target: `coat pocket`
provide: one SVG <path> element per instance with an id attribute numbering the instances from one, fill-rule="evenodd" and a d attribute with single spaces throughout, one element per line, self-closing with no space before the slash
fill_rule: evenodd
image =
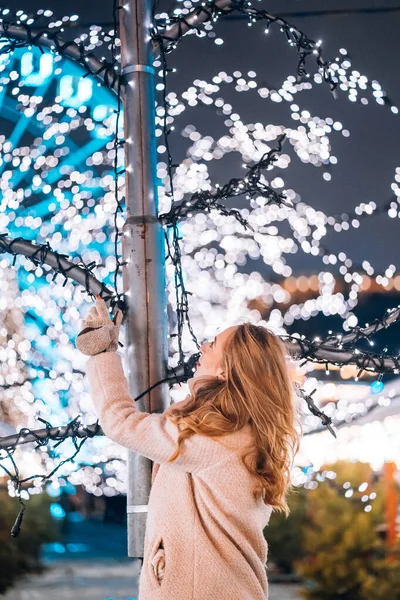
<path id="1" fill-rule="evenodd" d="M 151 558 L 151 564 L 152 570 L 154 577 L 160 586 L 165 574 L 165 552 L 163 540 L 162 538 L 159 538 L 158 542 L 153 552 L 153 556 Z"/>

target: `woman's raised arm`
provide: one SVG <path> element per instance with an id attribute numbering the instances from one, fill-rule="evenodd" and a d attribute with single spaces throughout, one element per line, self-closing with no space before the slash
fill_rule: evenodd
<path id="1" fill-rule="evenodd" d="M 166 464 L 176 448 L 176 444 L 179 432 L 177 425 L 167 418 L 164 413 L 148 413 L 138 410 L 128 388 L 128 382 L 124 373 L 121 357 L 117 352 L 105 352 L 91 357 L 86 361 L 86 368 L 91 394 L 100 423 L 105 435 L 117 443 L 146 457 L 159 464 Z M 213 465 L 223 457 L 221 446 L 213 440 L 204 436 L 195 435 L 183 441 L 180 453 L 177 459 L 169 464 L 189 472 L 196 472 Z"/>

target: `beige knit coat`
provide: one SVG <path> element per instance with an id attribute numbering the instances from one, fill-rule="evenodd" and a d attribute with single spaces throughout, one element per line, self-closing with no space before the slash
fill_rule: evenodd
<path id="1" fill-rule="evenodd" d="M 196 434 L 184 441 L 180 456 L 172 463 L 166 463 L 176 447 L 178 428 L 162 413 L 147 413 L 139 411 L 130 395 L 120 355 L 116 352 L 106 352 L 91 357 L 87 360 L 86 369 L 92 397 L 102 430 L 113 441 L 148 458 L 155 463 L 153 471 L 153 482 L 149 498 L 144 548 L 144 557 L 139 584 L 139 600 L 265 600 L 269 597 L 266 565 L 268 546 L 262 532 L 269 521 L 272 509 L 261 501 L 254 501 L 251 492 L 255 480 L 240 460 L 240 456 L 246 443 L 251 442 L 250 424 L 238 432 L 215 439 Z M 161 553 L 165 561 L 164 575 L 160 582 L 153 567 Z M 161 541 L 164 552 L 159 551 Z"/>

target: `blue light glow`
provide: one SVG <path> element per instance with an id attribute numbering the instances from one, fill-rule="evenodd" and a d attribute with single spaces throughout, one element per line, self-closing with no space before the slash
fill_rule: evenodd
<path id="1" fill-rule="evenodd" d="M 60 519 L 64 518 L 66 514 L 64 510 L 59 503 L 52 503 L 50 506 L 50 514 L 56 519 Z"/>
<path id="2" fill-rule="evenodd" d="M 49 496 L 54 498 L 59 496 L 60 494 L 60 487 L 51 483 L 46 487 L 46 491 Z"/>
<path id="3" fill-rule="evenodd" d="M 45 53 L 39 56 L 31 52 L 25 52 L 21 57 L 21 71 L 22 83 L 27 86 L 38 86 L 45 82 L 48 78 L 52 76 L 53 70 L 53 57 L 50 53 Z"/>
<path id="4" fill-rule="evenodd" d="M 91 99 L 93 91 L 93 82 L 88 78 L 82 78 L 78 76 L 68 75 L 64 75 L 59 81 L 59 88 L 58 93 L 60 97 L 60 104 L 68 107 L 78 108 Z"/>
<path id="5" fill-rule="evenodd" d="M 94 107 L 92 115 L 94 120 L 98 121 L 102 121 L 106 118 L 109 111 L 109 107 L 104 105 L 98 105 Z"/>
<path id="6" fill-rule="evenodd" d="M 377 394 L 382 392 L 384 388 L 384 385 L 382 381 L 378 380 L 375 381 L 370 384 L 371 393 L 373 394 Z"/>

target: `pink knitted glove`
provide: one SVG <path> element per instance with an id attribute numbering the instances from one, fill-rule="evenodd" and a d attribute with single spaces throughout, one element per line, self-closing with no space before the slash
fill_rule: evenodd
<path id="1" fill-rule="evenodd" d="M 100 296 L 96 296 L 96 304 L 90 310 L 88 316 L 83 322 L 83 329 L 78 335 L 75 341 L 76 346 L 83 354 L 91 356 L 104 352 L 116 352 L 118 348 L 119 329 L 123 318 L 123 314 L 119 309 L 112 321 L 110 317 L 105 301 Z"/>

